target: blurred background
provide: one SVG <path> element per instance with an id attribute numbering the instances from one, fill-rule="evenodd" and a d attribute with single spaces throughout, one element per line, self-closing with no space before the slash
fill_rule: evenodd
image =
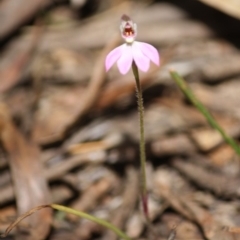
<path id="1" fill-rule="evenodd" d="M 18 216 L 39 205 L 50 203 L 58 203 L 84 211 L 109 221 L 123 230 L 133 239 L 151 239 L 154 231 L 155 239 L 184 240 L 239 240 L 240 178 L 239 159 L 218 133 L 210 127 L 206 120 L 183 95 L 169 75 L 169 69 L 174 69 L 185 78 L 193 91 L 229 135 L 240 141 L 240 93 L 240 0 L 160 0 L 156 1 L 88 0 L 1 0 L 0 5 L 0 220 L 0 234 Z M 152 66 L 147 73 L 140 73 L 144 93 L 146 144 L 150 216 L 152 223 L 152 230 L 147 229 L 142 213 L 139 198 L 139 187 L 138 118 L 134 79 L 132 73 L 122 76 L 115 65 L 107 74 L 104 68 L 105 56 L 114 48 L 122 43 L 119 30 L 120 19 L 123 14 L 128 14 L 138 25 L 137 40 L 152 44 L 158 49 L 161 57 L 161 67 Z M 5 239 L 42 240 L 80 240 L 96 239 L 113 240 L 117 238 L 113 233 L 91 222 L 67 214 L 42 210 L 21 222 Z"/>

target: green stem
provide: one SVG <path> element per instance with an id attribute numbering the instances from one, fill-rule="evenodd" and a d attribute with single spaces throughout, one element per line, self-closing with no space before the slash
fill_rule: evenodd
<path id="1" fill-rule="evenodd" d="M 179 74 L 175 71 L 170 71 L 171 76 L 176 83 L 180 88 L 185 95 L 193 104 L 204 116 L 212 127 L 218 131 L 226 142 L 231 146 L 238 155 L 240 155 L 240 149 L 238 145 L 234 139 L 229 136 L 217 122 L 207 109 L 205 107 L 196 97 L 183 78 L 179 76 Z"/>
<path id="2" fill-rule="evenodd" d="M 135 63 L 136 62 L 133 62 L 132 67 L 133 73 L 136 81 L 137 97 L 139 115 L 140 135 L 139 148 L 140 146 L 140 154 L 141 174 L 141 190 L 143 209 L 145 215 L 147 220 L 149 219 L 148 208 L 147 193 L 146 174 L 146 158 L 144 130 L 144 111 L 143 102 L 142 91 L 140 82 L 138 69 Z"/>
<path id="3" fill-rule="evenodd" d="M 131 240 L 126 234 L 110 223 L 102 219 L 100 219 L 98 218 L 83 212 L 75 210 L 71 208 L 66 207 L 61 205 L 55 204 L 51 204 L 50 206 L 54 209 L 68 213 L 73 214 L 77 216 L 81 217 L 96 223 L 109 229 L 116 233 L 117 236 L 121 238 L 127 240 Z"/>

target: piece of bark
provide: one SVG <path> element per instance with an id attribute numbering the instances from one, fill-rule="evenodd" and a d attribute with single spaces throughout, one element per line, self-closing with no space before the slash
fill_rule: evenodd
<path id="1" fill-rule="evenodd" d="M 179 135 L 173 136 L 170 137 L 166 137 L 158 140 L 153 141 L 151 144 L 151 150 L 153 154 L 157 156 L 172 155 L 184 154 L 191 155 L 195 150 L 195 146 L 187 136 L 183 134 Z"/>
<path id="2" fill-rule="evenodd" d="M 87 153 L 80 155 L 71 156 L 65 159 L 65 161 L 63 161 L 54 165 L 46 170 L 45 173 L 46 178 L 50 180 L 55 180 L 72 169 L 80 166 L 87 163 L 102 163 L 106 161 L 106 152 L 104 151 L 94 151 L 96 152 Z"/>
<path id="3" fill-rule="evenodd" d="M 75 155 L 83 153 L 87 153 L 89 152 L 105 150 L 110 149 L 114 147 L 118 146 L 122 143 L 123 139 L 120 134 L 112 134 L 112 136 L 108 136 L 104 139 L 99 141 L 90 142 L 74 144 L 69 146 L 67 150 L 67 152 L 71 154 L 71 155 Z"/>
<path id="4" fill-rule="evenodd" d="M 40 160 L 40 153 L 38 147 L 33 143 L 25 138 L 13 124 L 5 106 L 1 103 L 0 110 L 0 135 L 3 146 L 8 155 L 13 180 L 14 186 L 14 191 L 16 195 L 17 206 L 19 215 L 23 214 L 33 207 L 40 205 L 49 203 L 49 192 L 46 180 L 44 176 L 44 171 L 42 163 Z M 27 235 L 20 231 L 18 232 L 17 239 L 27 239 L 36 240 L 45 238 L 49 233 L 51 218 L 51 210 L 47 209 L 34 214 L 23 222 L 27 225 L 28 234 Z"/>
<path id="5" fill-rule="evenodd" d="M 240 190 L 239 186 L 240 182 L 240 178 L 239 177 L 231 178 L 223 174 L 214 172 L 204 167 L 179 158 L 172 160 L 172 166 L 194 182 L 201 187 L 209 190 L 212 191 L 219 196 L 225 197 L 227 198 L 238 197 L 240 194 Z"/>

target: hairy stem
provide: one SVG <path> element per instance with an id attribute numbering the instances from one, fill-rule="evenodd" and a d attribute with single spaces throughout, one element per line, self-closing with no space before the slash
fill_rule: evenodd
<path id="1" fill-rule="evenodd" d="M 146 158 L 144 130 L 144 112 L 143 101 L 141 85 L 140 83 L 138 69 L 135 63 L 136 62 L 133 62 L 132 67 L 133 72 L 136 82 L 137 97 L 139 116 L 140 138 L 139 144 L 140 152 L 141 175 L 141 195 L 143 210 L 145 216 L 147 221 L 149 221 L 148 202 L 147 192 L 146 173 Z"/>

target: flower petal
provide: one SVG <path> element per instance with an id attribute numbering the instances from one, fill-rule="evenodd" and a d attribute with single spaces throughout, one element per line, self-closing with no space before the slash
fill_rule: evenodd
<path id="1" fill-rule="evenodd" d="M 148 57 L 151 61 L 157 65 L 159 65 L 160 61 L 159 53 L 158 52 L 156 48 L 151 45 L 147 43 L 142 42 L 138 42 L 138 43 L 143 54 Z"/>
<path id="2" fill-rule="evenodd" d="M 112 50 L 107 56 L 105 60 L 105 67 L 107 72 L 121 56 L 124 44 Z"/>
<path id="3" fill-rule="evenodd" d="M 132 44 L 132 48 L 133 56 L 134 60 L 138 68 L 144 72 L 147 72 L 149 68 L 150 63 L 150 59 L 145 55 L 142 53 L 141 48 L 141 43 L 136 41 Z"/>
<path id="4" fill-rule="evenodd" d="M 122 50 L 122 54 L 118 61 L 117 62 L 117 63 L 120 73 L 124 75 L 125 74 L 128 72 L 132 64 L 133 58 L 132 49 L 131 45 L 125 44 L 124 43 Z"/>

